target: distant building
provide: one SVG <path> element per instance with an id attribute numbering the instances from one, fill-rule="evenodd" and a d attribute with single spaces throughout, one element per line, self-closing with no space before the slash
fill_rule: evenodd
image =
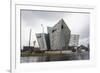
<path id="1" fill-rule="evenodd" d="M 49 38 L 48 34 L 42 33 L 38 33 L 37 35 L 36 33 L 37 40 L 40 47 L 40 50 L 48 50 L 49 46 L 48 48 L 49 44 Z"/>
<path id="2" fill-rule="evenodd" d="M 23 49 L 20 51 L 31 51 L 29 52 L 35 51 L 39 51 L 40 49 L 41 48 L 37 48 L 32 46 L 23 46 Z"/>
<path id="3" fill-rule="evenodd" d="M 49 26 L 48 30 L 50 41 L 50 46 L 51 50 L 61 50 L 68 49 L 69 39 L 70 41 L 70 35 L 71 31 L 70 30 L 62 18 L 55 26 L 51 28 Z"/>
<path id="4" fill-rule="evenodd" d="M 80 52 L 85 51 L 89 51 L 89 48 L 83 45 L 80 45 L 78 48 L 79 53 Z"/>
<path id="5" fill-rule="evenodd" d="M 79 35 L 73 34 L 71 34 L 69 45 L 70 46 L 77 47 L 78 45 L 79 39 Z"/>

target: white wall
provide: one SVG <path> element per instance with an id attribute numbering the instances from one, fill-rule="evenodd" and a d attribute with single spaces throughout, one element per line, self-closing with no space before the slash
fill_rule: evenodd
<path id="1" fill-rule="evenodd" d="M 10 64 L 9 65 L 10 61 L 10 14 L 9 16 L 10 12 L 10 1 L 8 0 L 0 0 L 0 71 L 1 71 L 0 73 L 8 73 L 7 71 L 9 70 Z M 96 53 L 97 57 L 96 55 L 97 61 L 96 59 L 97 63 L 97 67 L 87 68 L 83 68 L 85 69 L 81 68 L 68 69 L 64 70 L 57 70 L 49 71 L 47 70 L 42 73 L 85 73 L 85 72 L 88 73 L 99 73 L 100 65 L 100 56 L 99 58 L 100 54 L 99 52 L 100 50 L 99 45 L 100 35 L 100 31 L 99 33 L 100 29 L 99 30 L 100 26 L 100 21 L 99 23 L 100 19 L 100 4 L 99 0 L 32 0 L 35 2 L 40 2 L 51 3 L 55 3 L 53 4 L 57 3 L 61 3 L 64 4 L 62 3 L 71 4 L 81 4 L 79 5 L 83 4 L 88 5 L 92 5 L 96 6 L 96 19 L 95 30 L 96 28 L 95 34 L 95 38 L 96 38 L 95 42 L 96 48 L 95 47 Z M 43 72 L 39 72 L 41 73 Z"/>

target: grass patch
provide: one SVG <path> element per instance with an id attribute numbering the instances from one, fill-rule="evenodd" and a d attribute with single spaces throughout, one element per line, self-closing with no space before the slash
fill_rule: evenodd
<path id="1" fill-rule="evenodd" d="M 41 53 L 29 52 L 21 52 L 21 57 L 25 57 L 32 56 L 57 56 L 66 55 L 62 53 L 54 53 L 50 52 L 52 53 L 48 52 L 50 53 L 46 52 L 45 54 L 45 52 Z"/>

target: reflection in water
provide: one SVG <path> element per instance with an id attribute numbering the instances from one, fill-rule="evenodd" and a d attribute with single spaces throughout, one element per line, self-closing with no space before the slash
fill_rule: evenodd
<path id="1" fill-rule="evenodd" d="M 34 62 L 41 62 L 54 61 L 62 61 L 75 60 L 88 60 L 89 58 L 89 52 L 81 52 L 83 53 L 78 53 L 68 54 L 70 55 L 66 54 L 68 55 L 55 56 L 40 56 L 26 57 L 21 57 L 21 63 L 25 63 Z"/>

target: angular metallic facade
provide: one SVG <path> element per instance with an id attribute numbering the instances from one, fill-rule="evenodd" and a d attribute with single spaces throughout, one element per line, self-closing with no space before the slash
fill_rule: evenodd
<path id="1" fill-rule="evenodd" d="M 40 50 L 47 50 L 48 46 L 47 48 L 47 41 L 48 35 L 44 33 L 38 33 L 37 35 L 36 33 L 37 40 L 40 47 Z"/>
<path id="2" fill-rule="evenodd" d="M 50 44 L 51 50 L 63 50 L 68 49 L 69 39 L 70 41 L 70 35 L 71 31 L 70 30 L 62 18 L 55 26 L 50 29 L 49 27 L 49 31 L 50 39 Z"/>
<path id="3" fill-rule="evenodd" d="M 56 23 L 54 27 L 47 27 L 47 29 L 48 33 L 46 34 L 44 33 L 36 34 L 37 40 L 39 44 L 40 48 L 40 50 L 64 50 L 68 49 L 70 38 L 71 31 L 70 30 L 62 18 L 57 24 Z"/>

